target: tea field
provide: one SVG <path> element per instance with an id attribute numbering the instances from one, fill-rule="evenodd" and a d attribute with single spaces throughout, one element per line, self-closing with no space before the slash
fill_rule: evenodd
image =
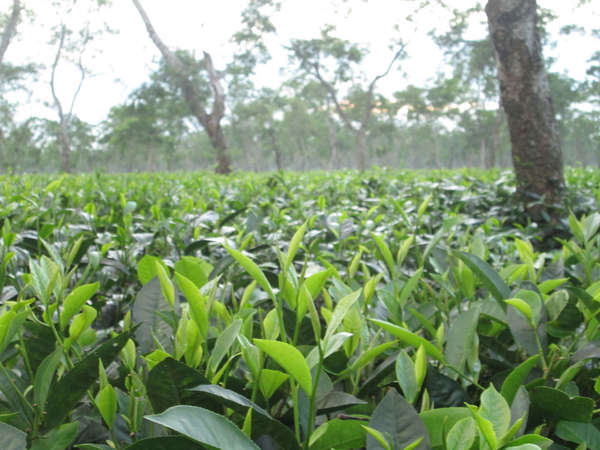
<path id="1" fill-rule="evenodd" d="M 215 175 L 207 173 L 2 176 L 0 187 L 0 449 L 284 449 L 493 449 L 600 448 L 600 314 L 600 171 L 580 168 L 567 170 L 568 190 L 564 219 L 530 224 L 522 206 L 513 200 L 515 185 L 510 171 L 385 171 Z"/>

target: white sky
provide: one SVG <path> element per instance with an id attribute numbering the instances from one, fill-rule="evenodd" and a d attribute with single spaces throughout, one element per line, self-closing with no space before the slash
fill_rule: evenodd
<path id="1" fill-rule="evenodd" d="M 48 45 L 52 26 L 63 20 L 74 28 L 91 19 L 98 28 L 104 21 L 119 34 L 106 34 L 92 42 L 83 59 L 94 74 L 85 82 L 73 112 L 85 121 L 97 123 L 105 118 L 111 106 L 124 102 L 130 92 L 147 79 L 159 57 L 132 2 L 128 0 L 116 0 L 99 15 L 91 15 L 86 11 L 92 0 L 79 0 L 75 10 L 66 16 L 63 11 L 45 0 L 24 0 L 26 7 L 33 12 L 34 18 L 20 26 L 18 39 L 12 42 L 5 56 L 6 61 L 15 64 L 34 62 L 50 67 L 55 54 L 55 48 Z M 401 23 L 400 36 L 409 43 L 410 59 L 400 63 L 409 76 L 405 79 L 395 70 L 378 85 L 382 91 L 389 94 L 410 84 L 423 85 L 427 79 L 433 78 L 440 67 L 441 53 L 425 32 L 432 28 L 446 29 L 448 17 L 434 9 L 420 13 L 418 23 L 408 24 L 403 20 L 417 2 L 394 0 L 352 0 L 345 2 L 338 0 L 283 0 L 282 10 L 274 18 L 281 44 L 286 44 L 290 38 L 316 38 L 324 24 L 331 23 L 337 26 L 337 36 L 365 45 L 371 52 L 365 61 L 365 74 L 370 78 L 384 70 L 393 53 L 388 47 L 392 39 L 398 35 L 393 26 Z M 246 2 L 242 0 L 221 0 L 217 2 L 202 0 L 140 0 L 161 37 L 170 48 L 181 48 L 194 51 L 201 56 L 203 49 L 211 53 L 217 68 L 224 68 L 231 58 L 233 48 L 229 42 L 231 35 L 240 28 L 240 14 Z M 559 59 L 555 70 L 566 71 L 580 80 L 585 76 L 586 61 L 597 48 L 600 41 L 576 35 L 567 38 L 561 37 L 560 45 L 550 52 Z M 600 7 L 587 6 L 578 10 L 574 9 L 576 0 L 539 0 L 540 4 L 559 12 L 560 20 L 552 27 L 555 32 L 561 25 L 573 23 L 592 27 L 599 22 Z M 19 116 L 23 118 L 33 115 L 55 117 L 55 112 L 44 105 L 51 101 L 49 84 L 50 70 L 42 70 L 30 97 L 18 96 L 19 101 L 27 105 L 19 108 Z M 270 48 L 274 59 L 257 71 L 256 84 L 278 86 L 280 69 L 287 64 L 287 54 L 277 42 Z M 78 74 L 69 63 L 62 62 L 57 73 L 58 90 L 63 103 L 69 104 Z M 461 10 L 474 3 L 467 0 L 448 0 Z M 12 0 L 0 0 L 0 11 L 8 11 Z M 484 25 L 475 28 L 474 33 L 486 33 Z"/>

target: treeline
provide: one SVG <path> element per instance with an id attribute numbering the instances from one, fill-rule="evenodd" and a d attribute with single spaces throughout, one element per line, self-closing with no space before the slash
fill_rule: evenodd
<path id="1" fill-rule="evenodd" d="M 234 169 L 257 171 L 331 169 L 377 166 L 416 168 L 505 167 L 512 165 L 506 120 L 499 102 L 495 55 L 488 35 L 476 40 L 467 38 L 470 22 L 476 20 L 482 8 L 455 12 L 449 31 L 429 33 L 443 52 L 447 69 L 424 86 L 409 86 L 385 96 L 377 87 L 382 77 L 399 77 L 398 72 L 410 72 L 405 45 L 401 39 L 392 45 L 395 52 L 378 76 L 370 80 L 364 76 L 363 65 L 367 51 L 358 44 L 336 37 L 334 27 L 326 27 L 317 39 L 293 40 L 285 45 L 290 59 L 284 73 L 287 78 L 277 87 L 258 87 L 254 83 L 253 71 L 270 57 L 263 37 L 276 30 L 271 21 L 274 3 L 268 0 L 251 0 L 242 14 L 244 29 L 233 36 L 240 50 L 223 70 L 214 69 L 208 52 L 199 60 L 186 50 L 167 51 L 146 83 L 133 90 L 123 104 L 113 106 L 104 122 L 94 125 L 84 122 L 55 95 L 56 120 L 34 117 L 18 122 L 13 117 L 18 105 L 7 101 L 5 94 L 15 90 L 27 90 L 27 79 L 42 69 L 34 65 L 19 67 L 0 61 L 0 172 L 106 171 L 169 171 L 213 168 L 224 162 L 216 160 L 220 150 Z M 588 63 L 587 79 L 579 80 L 551 71 L 549 81 L 566 165 L 600 165 L 600 51 Z M 55 28 L 57 51 L 51 78 L 61 57 L 86 45 L 84 41 L 73 40 L 74 33 L 63 26 Z M 553 44 L 544 27 L 556 17 L 543 9 L 539 26 L 545 47 Z M 5 14 L 5 31 L 11 26 L 13 15 Z M 151 25 L 149 17 L 142 15 L 147 27 Z M 572 27 L 563 33 L 582 31 Z M 153 42 L 163 42 L 150 33 Z M 551 70 L 555 61 L 546 61 Z M 140 2 L 133 1 L 142 13 Z"/>

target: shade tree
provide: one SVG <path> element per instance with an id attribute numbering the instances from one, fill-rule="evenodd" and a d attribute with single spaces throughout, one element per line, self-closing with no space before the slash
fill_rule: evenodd
<path id="1" fill-rule="evenodd" d="M 529 213 L 535 218 L 540 218 L 551 210 L 547 207 L 561 202 L 565 187 L 562 152 L 552 103 L 550 87 L 542 53 L 540 38 L 537 31 L 538 18 L 536 0 L 509 1 L 505 0 L 492 0 L 487 2 L 486 9 L 491 37 L 497 54 L 499 80 L 502 104 L 507 116 L 512 148 L 512 156 L 517 182 L 517 194 L 527 203 Z M 537 202 L 530 207 L 532 201 Z"/>
<path id="2" fill-rule="evenodd" d="M 72 137 L 70 133 L 77 126 L 72 122 L 81 122 L 75 115 L 75 105 L 85 82 L 93 73 L 87 60 L 92 59 L 94 50 L 91 49 L 91 42 L 99 40 L 105 33 L 113 31 L 104 23 L 95 22 L 100 9 L 110 4 L 108 0 L 98 0 L 82 3 L 75 0 L 56 0 L 53 5 L 57 12 L 58 22 L 52 28 L 50 43 L 55 49 L 54 57 L 50 67 L 50 80 L 49 85 L 52 98 L 52 105 L 57 112 L 59 128 L 56 137 L 60 152 L 61 170 L 69 173 L 72 169 L 71 156 L 73 152 Z M 58 79 L 66 73 L 60 69 L 64 66 L 68 66 L 66 70 L 74 71 L 77 75 L 75 82 L 68 89 L 60 91 Z M 74 21 L 72 17 L 86 17 L 83 21 Z"/>
<path id="3" fill-rule="evenodd" d="M 160 52 L 164 60 L 171 71 L 190 112 L 206 132 L 215 151 L 217 164 L 216 173 L 229 173 L 231 169 L 231 161 L 222 122 L 226 112 L 226 93 L 221 74 L 215 68 L 211 55 L 207 50 L 203 50 L 203 57 L 200 62 L 187 53 L 188 58 L 182 58 L 180 54 L 170 49 L 157 32 L 139 0 L 132 0 L 143 21 L 150 38 Z M 261 13 L 261 7 L 270 7 L 274 4 L 268 0 L 252 0 L 242 14 L 242 21 L 245 27 L 243 31 L 235 34 L 233 39 L 239 46 L 243 43 L 250 45 L 242 50 L 238 58 L 233 59 L 239 63 L 230 65 L 230 69 L 239 71 L 239 75 L 249 75 L 260 58 L 265 59 L 266 49 L 261 43 L 263 34 L 275 31 L 267 16 Z M 209 96 L 198 81 L 204 76 L 206 80 L 207 78 L 211 91 Z M 251 50 L 258 47 L 258 52 Z M 212 106 L 207 106 L 212 99 Z M 239 82 L 239 76 L 235 79 Z"/>
<path id="4" fill-rule="evenodd" d="M 150 81 L 143 84 L 132 92 L 125 103 L 111 108 L 108 118 L 102 125 L 102 137 L 100 141 L 104 146 L 107 154 L 113 156 L 113 162 L 108 164 L 110 169 L 122 171 L 141 170 L 152 171 L 159 169 L 173 170 L 178 166 L 177 146 L 190 127 L 185 117 L 190 115 L 186 103 L 174 88 L 174 84 L 169 80 L 170 72 L 166 64 L 162 62 L 158 69 L 151 74 Z"/>
<path id="5" fill-rule="evenodd" d="M 356 167 L 360 170 L 365 170 L 367 163 L 367 129 L 376 105 L 375 98 L 375 89 L 378 81 L 387 76 L 398 60 L 406 56 L 404 42 L 396 43 L 394 53 L 390 60 L 388 65 L 381 73 L 374 77 L 363 87 L 364 93 L 364 102 L 356 120 L 351 119 L 349 111 L 358 112 L 343 96 L 351 86 L 356 90 L 360 76 L 358 68 L 363 61 L 367 51 L 357 44 L 333 35 L 335 30 L 333 26 L 326 26 L 322 31 L 320 37 L 315 39 L 292 39 L 288 49 L 291 62 L 296 65 L 296 70 L 312 77 L 324 87 L 334 107 L 339 119 L 349 131 L 354 134 L 356 143 L 355 157 Z"/>

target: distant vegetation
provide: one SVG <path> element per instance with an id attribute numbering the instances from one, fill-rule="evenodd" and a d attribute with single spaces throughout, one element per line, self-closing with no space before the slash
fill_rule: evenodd
<path id="1" fill-rule="evenodd" d="M 442 2 L 431 2 L 423 8 L 452 16 L 448 28 L 431 30 L 430 35 L 443 53 L 443 69 L 418 85 L 405 85 L 401 76 L 414 70 L 406 58 L 415 53 L 406 34 L 414 25 L 402 27 L 383 54 L 390 56 L 383 66 L 366 69 L 368 50 L 359 43 L 344 39 L 329 24 L 313 39 L 290 39 L 289 43 L 272 41 L 277 30 L 279 1 L 251 0 L 241 12 L 241 28 L 231 32 L 236 49 L 223 67 L 214 67 L 211 56 L 218 49 L 206 48 L 206 53 L 195 55 L 189 49 L 171 49 L 167 31 L 159 37 L 146 14 L 143 18 L 162 54 L 146 82 L 135 88 L 123 103 L 113 106 L 102 124 L 85 123 L 78 116 L 82 101 L 54 88 L 69 69 L 78 79 L 71 88 L 75 93 L 86 90 L 95 70 L 87 65 L 99 52 L 107 30 L 93 21 L 76 24 L 66 19 L 73 16 L 100 18 L 114 13 L 109 2 L 56 1 L 56 15 L 48 41 L 54 57 L 44 68 L 35 61 L 22 66 L 11 65 L 11 54 L 31 37 L 22 33 L 24 20 L 41 20 L 27 1 L 14 0 L 1 17 L 2 35 L 0 62 L 0 173 L 104 170 L 112 172 L 133 172 L 211 169 L 266 170 L 318 170 L 373 167 L 408 168 L 508 167 L 512 166 L 510 140 L 504 112 L 500 104 L 496 53 L 488 32 L 472 33 L 478 23 L 487 21 L 480 1 L 467 10 L 446 10 Z M 574 166 L 596 166 L 600 163 L 599 54 L 581 63 L 589 69 L 583 79 L 575 79 L 560 71 L 557 61 L 543 54 L 565 163 Z M 14 113 L 28 105 L 11 100 L 13 92 L 30 93 L 34 77 L 49 79 L 56 118 L 32 117 L 17 121 Z M 551 10 L 538 8 L 538 33 L 545 51 L 570 33 L 586 34 L 593 49 L 598 30 L 584 30 L 576 24 L 563 27 L 559 36 L 548 31 L 558 18 Z M 281 80 L 264 87 L 254 74 L 264 64 L 274 64 L 270 56 L 283 48 L 290 60 L 282 69 Z M 382 92 L 382 81 L 397 80 L 398 90 Z M 412 11 L 411 1 L 401 5 L 418 21 L 420 12 Z M 127 4 L 142 11 L 140 1 Z"/>

